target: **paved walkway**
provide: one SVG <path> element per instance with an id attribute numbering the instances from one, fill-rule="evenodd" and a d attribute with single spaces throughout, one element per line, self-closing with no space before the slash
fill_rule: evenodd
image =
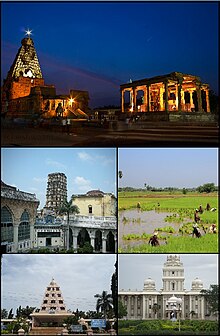
<path id="1" fill-rule="evenodd" d="M 139 128 L 122 128 L 118 130 L 85 127 L 73 129 L 69 135 L 61 132 L 57 130 L 26 127 L 3 127 L 1 134 L 1 146 L 18 146 L 39 147 L 43 146 L 48 147 L 78 147 L 85 146 L 90 147 L 108 146 L 106 147 L 129 146 L 134 146 L 138 145 L 142 146 L 155 145 L 169 146 L 167 145 L 188 146 L 218 146 L 218 127 L 212 126 L 212 127 L 181 125 L 152 124 L 145 125 Z"/>

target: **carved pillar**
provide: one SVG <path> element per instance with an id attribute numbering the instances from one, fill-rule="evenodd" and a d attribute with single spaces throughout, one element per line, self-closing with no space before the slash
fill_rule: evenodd
<path id="1" fill-rule="evenodd" d="M 181 94 L 182 88 L 182 79 L 180 79 L 178 85 L 178 112 L 181 112 L 182 108 Z"/>
<path id="2" fill-rule="evenodd" d="M 74 234 L 73 237 L 73 249 L 77 249 L 77 235 Z"/>
<path id="3" fill-rule="evenodd" d="M 201 89 L 201 84 L 199 83 L 196 84 L 196 89 L 198 104 L 198 112 L 202 112 L 202 104 Z"/>
<path id="4" fill-rule="evenodd" d="M 150 112 L 150 85 L 147 85 L 147 112 Z"/>
<path id="5" fill-rule="evenodd" d="M 136 112 L 136 104 L 137 106 L 136 101 L 137 97 L 135 96 L 137 95 L 136 88 L 133 88 L 133 107 L 132 112 Z"/>
<path id="6" fill-rule="evenodd" d="M 210 105 L 209 94 L 209 90 L 207 89 L 205 90 L 206 94 L 206 100 L 207 112 L 210 112 Z"/>
<path id="7" fill-rule="evenodd" d="M 165 111 L 168 112 L 168 81 L 165 81 L 164 85 L 165 87 Z"/>
<path id="8" fill-rule="evenodd" d="M 121 93 L 121 108 L 122 112 L 126 112 L 124 110 L 124 92 L 125 92 L 122 88 Z"/>
<path id="9" fill-rule="evenodd" d="M 194 107 L 193 98 L 193 91 L 189 91 L 190 97 L 190 113 Z"/>
<path id="10" fill-rule="evenodd" d="M 164 90 L 161 86 L 160 88 L 160 111 L 164 111 L 163 96 Z"/>

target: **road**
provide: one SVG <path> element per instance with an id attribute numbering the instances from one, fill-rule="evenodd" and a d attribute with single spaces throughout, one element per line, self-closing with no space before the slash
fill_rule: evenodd
<path id="1" fill-rule="evenodd" d="M 218 145 L 218 127 L 214 126 L 205 127 L 203 126 L 197 126 L 181 125 L 177 126 L 163 125 L 155 125 L 137 129 L 132 129 L 132 128 L 117 130 L 94 128 L 85 127 L 76 129 L 76 127 L 69 135 L 52 129 L 46 129 L 26 127 L 3 127 L 1 131 L 1 146 L 6 147 L 16 146 L 41 147 L 98 147 L 103 146 L 108 147 L 157 146 L 180 146 L 217 147 Z"/>

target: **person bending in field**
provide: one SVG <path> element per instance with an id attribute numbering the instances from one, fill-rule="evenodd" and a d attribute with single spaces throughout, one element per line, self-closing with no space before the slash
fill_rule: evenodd
<path id="1" fill-rule="evenodd" d="M 200 203 L 199 209 L 199 213 L 203 214 L 201 213 L 203 213 L 203 209 L 201 204 Z"/>
<path id="2" fill-rule="evenodd" d="M 199 213 L 199 211 L 197 208 L 194 214 L 194 220 L 197 224 L 200 220 Z"/>
<path id="3" fill-rule="evenodd" d="M 140 210 L 141 206 L 139 201 L 137 204 L 137 208 L 139 208 Z"/>
<path id="4" fill-rule="evenodd" d="M 206 209 L 208 212 L 211 208 L 210 204 L 208 203 L 207 202 Z"/>
<path id="5" fill-rule="evenodd" d="M 211 233 L 216 234 L 217 232 L 216 224 L 212 224 L 209 229 L 209 233 Z"/>
<path id="6" fill-rule="evenodd" d="M 202 237 L 201 236 L 201 234 L 198 227 L 197 223 L 196 222 L 193 226 L 192 238 L 193 236 L 194 238 L 194 235 L 198 238 Z"/>
<path id="7" fill-rule="evenodd" d="M 151 244 L 153 246 L 159 246 L 160 245 L 159 242 L 157 235 L 157 233 L 154 233 L 153 236 L 150 237 L 148 244 Z"/>

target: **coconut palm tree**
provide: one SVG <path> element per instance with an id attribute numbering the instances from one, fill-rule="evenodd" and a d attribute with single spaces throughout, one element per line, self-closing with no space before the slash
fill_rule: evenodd
<path id="1" fill-rule="evenodd" d="M 99 310 L 103 313 L 105 318 L 107 317 L 107 312 L 113 308 L 113 301 L 112 296 L 111 294 L 107 294 L 107 291 L 103 291 L 102 294 L 97 294 L 93 296 L 97 298 L 98 298 L 97 300 L 96 309 L 98 314 Z"/>
<path id="2" fill-rule="evenodd" d="M 71 199 L 69 202 L 66 200 L 64 201 L 59 210 L 59 214 L 66 214 L 67 216 L 67 227 L 66 244 L 66 250 L 69 250 L 69 224 L 70 214 L 77 214 L 79 213 L 79 209 L 78 206 L 74 205 L 73 204 L 74 199 L 72 196 Z"/>

